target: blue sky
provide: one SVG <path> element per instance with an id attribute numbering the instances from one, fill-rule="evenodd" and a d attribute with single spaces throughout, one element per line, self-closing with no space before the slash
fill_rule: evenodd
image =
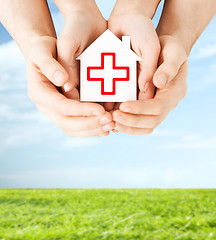
<path id="1" fill-rule="evenodd" d="M 155 131 L 151 136 L 129 136 L 122 134 L 112 134 L 106 138 L 93 138 L 83 139 L 69 138 L 63 133 L 43 115 L 37 111 L 35 106 L 27 97 L 27 82 L 25 62 L 19 50 L 2 26 L 0 26 L 0 188 L 15 187 L 54 187 L 58 188 L 65 187 L 103 187 L 117 188 L 122 187 L 138 187 L 143 188 L 147 187 L 174 188 L 178 187 L 185 188 L 216 187 L 216 112 L 215 108 L 216 104 L 215 90 L 216 86 L 216 16 L 202 35 L 193 49 L 189 61 L 188 93 L 186 98 L 180 102 L 179 106 L 171 112 L 167 118 Z M 51 1 L 50 4 L 58 34 L 64 23 L 64 19 Z M 97 0 L 98 4 L 104 16 L 108 18 L 115 1 Z M 156 25 L 162 7 L 160 6 L 153 23 Z"/>

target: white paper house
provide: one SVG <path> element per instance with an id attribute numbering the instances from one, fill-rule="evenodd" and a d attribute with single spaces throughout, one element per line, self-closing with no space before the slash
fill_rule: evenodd
<path id="1" fill-rule="evenodd" d="M 80 101 L 101 102 L 120 102 L 132 100 L 137 100 L 137 61 L 141 61 L 141 58 L 130 49 L 130 36 L 123 36 L 122 41 L 109 30 L 106 30 L 103 34 L 92 43 L 77 59 L 81 61 L 80 66 Z"/>

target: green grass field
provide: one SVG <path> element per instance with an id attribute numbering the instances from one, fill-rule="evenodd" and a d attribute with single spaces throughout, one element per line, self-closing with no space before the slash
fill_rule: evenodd
<path id="1" fill-rule="evenodd" d="M 200 240 L 216 239 L 216 190 L 167 190 L 133 189 L 99 190 L 95 189 L 57 190 L 52 189 L 48 190 L 44 189 L 32 190 L 8 190 L 0 189 L 0 239 L 23 239 L 27 240 L 36 239 L 74 239 L 79 240 L 92 239 L 105 239 L 109 240 L 116 239 L 126 240 L 130 239 L 155 240 L 195 239 Z"/>

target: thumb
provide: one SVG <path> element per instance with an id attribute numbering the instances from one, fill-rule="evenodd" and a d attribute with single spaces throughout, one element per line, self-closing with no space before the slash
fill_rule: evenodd
<path id="1" fill-rule="evenodd" d="M 40 61 L 37 63 L 36 61 L 37 68 L 39 68 L 38 70 L 47 78 L 56 86 L 60 87 L 64 85 L 68 81 L 69 77 L 67 73 L 63 67 L 51 56 L 50 56 L 45 55 L 40 57 Z"/>
<path id="2" fill-rule="evenodd" d="M 73 88 L 78 86 L 79 84 L 79 61 L 76 60 L 76 57 L 81 53 L 81 49 L 80 45 L 77 40 L 75 40 L 73 36 L 70 35 L 74 32 L 73 28 L 68 30 L 67 28 L 69 27 L 65 26 L 61 33 L 57 41 L 57 46 L 58 58 L 57 58 L 59 62 L 65 69 L 68 72 L 69 76 L 69 81 L 64 85 L 63 90 L 66 92 L 71 92 Z"/>
<path id="3" fill-rule="evenodd" d="M 187 55 L 182 46 L 174 42 L 170 42 L 167 39 L 166 43 L 161 42 L 162 48 L 161 55 L 159 59 L 159 62 L 163 62 L 161 64 L 156 71 L 154 75 L 153 80 L 154 85 L 158 88 L 162 88 L 175 77 L 178 73 L 180 68 L 187 59 Z"/>
<path id="4" fill-rule="evenodd" d="M 161 64 L 157 70 L 154 75 L 153 80 L 154 85 L 158 88 L 162 88 L 170 81 L 176 76 L 180 68 L 181 64 L 177 64 L 173 62 L 169 61 L 165 61 L 165 62 Z"/>
<path id="5" fill-rule="evenodd" d="M 60 87 L 61 86 L 62 86 L 67 82 L 69 77 L 67 73 L 61 64 L 55 59 L 56 55 L 56 40 L 55 38 L 45 37 L 43 39 L 32 48 L 32 51 L 29 56 L 29 62 L 30 62 L 35 66 L 36 70 L 41 73 L 55 85 Z"/>

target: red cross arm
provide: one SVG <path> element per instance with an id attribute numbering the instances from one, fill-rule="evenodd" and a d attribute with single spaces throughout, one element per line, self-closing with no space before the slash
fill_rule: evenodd
<path id="1" fill-rule="evenodd" d="M 116 54 L 114 53 L 101 53 L 101 66 L 95 66 L 87 67 L 87 80 L 90 81 L 100 81 L 101 83 L 101 95 L 115 95 L 116 93 L 116 81 L 129 81 L 130 77 L 130 68 L 127 66 L 116 66 Z M 112 66 L 114 70 L 126 70 L 126 77 L 124 78 L 112 78 L 113 88 L 111 92 L 106 92 L 104 88 L 104 78 L 91 78 L 91 71 L 94 70 L 103 70 L 104 68 L 104 60 L 105 56 L 112 56 Z"/>

